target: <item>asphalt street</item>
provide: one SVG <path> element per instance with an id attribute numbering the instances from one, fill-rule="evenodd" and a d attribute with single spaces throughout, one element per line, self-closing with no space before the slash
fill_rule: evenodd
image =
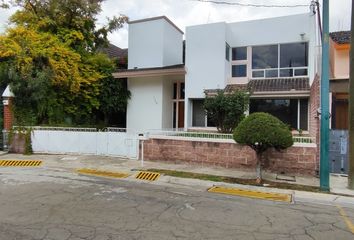
<path id="1" fill-rule="evenodd" d="M 0 168 L 0 240 L 57 240 L 67 240 L 149 239 L 285 239 L 321 240 L 325 239 L 354 240 L 354 235 L 348 225 L 354 221 L 354 209 L 346 207 L 338 208 L 338 206 L 313 203 L 285 203 L 251 199 L 206 192 L 200 189 L 187 188 L 179 186 L 168 186 L 148 183 L 144 181 L 131 181 L 80 175 L 66 168 L 58 166 L 30 168 Z"/>

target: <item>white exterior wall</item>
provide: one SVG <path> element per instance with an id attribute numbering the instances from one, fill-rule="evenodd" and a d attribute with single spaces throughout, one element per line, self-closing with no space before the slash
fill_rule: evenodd
<path id="1" fill-rule="evenodd" d="M 172 104 L 173 92 L 173 84 L 177 79 L 173 77 L 169 78 L 157 77 L 146 77 L 144 78 L 132 78 L 128 79 L 128 87 L 132 94 L 127 109 L 127 128 L 130 129 L 140 131 L 163 129 L 172 129 L 173 108 Z"/>
<path id="2" fill-rule="evenodd" d="M 316 16 L 309 13 L 295 15 L 250 21 L 231 23 L 217 23 L 186 27 L 186 95 L 185 126 L 190 127 L 192 122 L 191 99 L 200 98 L 204 98 L 204 89 L 222 89 L 229 83 L 247 83 L 249 79 L 245 78 L 241 79 L 231 78 L 231 60 L 232 56 L 230 51 L 230 62 L 226 61 L 225 56 L 225 45 L 226 41 L 231 47 L 248 47 L 248 78 L 251 78 L 251 62 L 252 64 L 251 46 L 285 43 L 302 42 L 309 42 L 309 51 L 308 72 L 311 85 L 315 75 L 316 63 L 316 50 L 317 46 L 316 37 Z"/>
<path id="3" fill-rule="evenodd" d="M 233 23 L 228 24 L 228 42 L 231 47 L 253 46 L 283 43 L 304 42 L 309 42 L 309 67 L 308 65 L 310 82 L 311 84 L 315 75 L 314 68 L 315 70 L 316 28 L 316 16 L 309 13 L 305 14 L 301 14 L 258 20 Z M 305 33 L 304 38 L 300 35 Z"/>
<path id="4" fill-rule="evenodd" d="M 226 33 L 226 23 L 213 23 L 215 24 L 210 24 L 188 27 L 186 29 L 186 62 L 185 62 L 187 74 L 186 75 L 186 98 L 204 98 L 204 89 L 213 89 L 217 88 L 224 89 L 226 81 L 225 55 Z"/>
<path id="5" fill-rule="evenodd" d="M 180 32 L 168 22 L 164 21 L 163 43 L 163 66 L 167 66 L 181 64 L 183 63 L 183 34 Z"/>
<path id="6" fill-rule="evenodd" d="M 174 81 L 171 79 L 164 79 L 163 82 L 163 99 L 162 118 L 162 129 L 172 129 L 173 125 L 173 105 L 172 101 L 173 95 L 173 85 Z"/>
<path id="7" fill-rule="evenodd" d="M 141 68 L 147 68 L 160 67 L 179 64 L 182 64 L 183 42 L 183 34 L 164 19 L 162 17 L 161 19 L 151 20 L 134 23 L 129 24 L 128 57 L 128 69 Z"/>
<path id="8" fill-rule="evenodd" d="M 163 88 L 162 77 L 153 77 L 149 78 L 132 78 L 128 79 L 128 88 L 131 92 L 131 98 L 128 103 L 127 110 L 127 128 L 137 130 L 158 129 L 162 129 L 162 120 L 163 98 Z"/>
<path id="9" fill-rule="evenodd" d="M 140 68 L 161 67 L 163 66 L 163 48 L 160 46 L 163 46 L 163 36 L 164 20 L 160 18 L 159 20 L 151 21 L 129 24 L 128 57 L 128 69 Z"/>

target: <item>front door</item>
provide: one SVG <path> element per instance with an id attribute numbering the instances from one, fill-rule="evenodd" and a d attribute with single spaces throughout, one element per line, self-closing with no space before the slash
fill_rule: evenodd
<path id="1" fill-rule="evenodd" d="M 183 82 L 175 82 L 173 85 L 173 128 L 184 128 L 184 107 L 185 101 L 184 103 L 185 96 L 185 92 L 184 94 L 185 88 L 185 83 Z"/>

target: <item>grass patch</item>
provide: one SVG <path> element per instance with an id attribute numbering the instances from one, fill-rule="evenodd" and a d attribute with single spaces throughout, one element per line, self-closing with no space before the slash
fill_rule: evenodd
<path id="1" fill-rule="evenodd" d="M 148 171 L 155 172 L 170 176 L 184 178 L 188 178 L 218 182 L 233 183 L 245 185 L 249 185 L 256 186 L 276 188 L 283 189 L 294 190 L 314 192 L 321 192 L 319 187 L 303 185 L 286 183 L 287 182 L 278 182 L 266 180 L 263 180 L 263 184 L 267 184 L 267 186 L 260 185 L 256 183 L 256 179 L 244 179 L 240 178 L 228 177 L 196 173 L 179 171 L 159 169 L 148 169 Z"/>

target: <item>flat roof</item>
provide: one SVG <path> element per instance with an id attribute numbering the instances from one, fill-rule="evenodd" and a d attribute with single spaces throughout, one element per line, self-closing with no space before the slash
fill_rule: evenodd
<path id="1" fill-rule="evenodd" d="M 185 75 L 186 71 L 184 65 L 185 64 L 177 64 L 179 65 L 174 65 L 161 67 L 147 68 L 141 68 L 135 69 L 121 70 L 112 74 L 114 78 L 126 78 L 147 77 L 158 76 L 179 75 Z"/>
<path id="2" fill-rule="evenodd" d="M 177 30 L 181 33 L 184 34 L 184 32 L 173 23 L 170 19 L 165 16 L 158 16 L 156 17 L 141 19 L 127 22 L 129 23 L 127 24 L 132 24 L 144 22 L 153 21 L 163 19 L 166 21 L 171 25 Z"/>

